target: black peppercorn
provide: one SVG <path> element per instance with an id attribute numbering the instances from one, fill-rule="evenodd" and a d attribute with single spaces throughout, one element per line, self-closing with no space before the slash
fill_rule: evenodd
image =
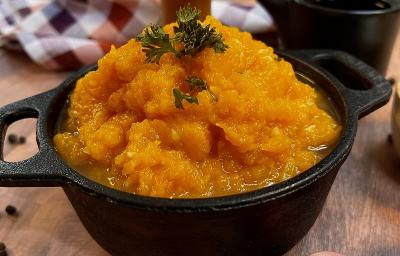
<path id="1" fill-rule="evenodd" d="M 0 256 L 8 256 L 8 254 L 6 250 L 0 250 Z"/>
<path id="2" fill-rule="evenodd" d="M 18 144 L 25 144 L 26 142 L 26 138 L 23 136 L 20 137 L 18 142 L 20 143 Z"/>
<path id="3" fill-rule="evenodd" d="M 8 137 L 8 142 L 11 144 L 17 144 L 18 140 L 18 137 L 14 134 L 10 134 Z"/>
<path id="4" fill-rule="evenodd" d="M 0 241 L 0 251 L 2 251 L 6 249 L 6 245 L 4 243 Z"/>
<path id="5" fill-rule="evenodd" d="M 6 213 L 10 215 L 14 215 L 15 214 L 17 210 L 16 207 L 12 206 L 13 205 L 8 205 L 5 209 Z"/>
<path id="6" fill-rule="evenodd" d="M 387 138 L 388 143 L 392 144 L 393 140 L 392 136 L 390 133 Z"/>
<path id="7" fill-rule="evenodd" d="M 397 81 L 393 78 L 389 78 L 388 80 L 391 85 L 393 86 L 396 82 Z"/>

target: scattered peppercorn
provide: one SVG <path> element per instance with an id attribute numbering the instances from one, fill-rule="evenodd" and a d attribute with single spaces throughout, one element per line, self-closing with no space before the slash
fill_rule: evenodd
<path id="1" fill-rule="evenodd" d="M 18 137 L 14 134 L 10 134 L 8 137 L 8 142 L 11 144 L 17 144 L 18 140 Z"/>
<path id="2" fill-rule="evenodd" d="M 25 144 L 26 142 L 26 137 L 22 136 L 19 138 L 19 144 Z"/>
<path id="3" fill-rule="evenodd" d="M 392 136 L 390 133 L 387 138 L 388 143 L 392 144 L 393 140 Z"/>
<path id="4" fill-rule="evenodd" d="M 396 82 L 394 78 L 389 78 L 388 80 L 391 85 L 393 86 Z"/>
<path id="5" fill-rule="evenodd" d="M 8 142 L 13 145 L 20 144 L 25 144 L 26 142 L 26 137 L 22 136 L 18 137 L 18 136 L 14 134 L 10 134 L 8 137 Z"/>
<path id="6" fill-rule="evenodd" d="M 7 256 L 8 254 L 6 250 L 6 245 L 2 242 L 0 240 L 0 256 Z"/>
<path id="7" fill-rule="evenodd" d="M 15 206 L 9 205 L 5 208 L 6 213 L 9 215 L 13 215 L 15 214 L 17 210 Z"/>

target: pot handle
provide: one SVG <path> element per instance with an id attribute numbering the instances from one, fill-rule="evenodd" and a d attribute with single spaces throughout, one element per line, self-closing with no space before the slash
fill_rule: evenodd
<path id="1" fill-rule="evenodd" d="M 340 89 L 345 100 L 349 108 L 350 113 L 360 119 L 368 114 L 385 105 L 389 100 L 392 92 L 392 88 L 389 82 L 379 73 L 374 69 L 360 60 L 345 52 L 334 50 L 294 50 L 292 51 L 287 51 L 289 54 L 299 58 L 319 68 L 330 79 L 341 85 Z"/>
<path id="2" fill-rule="evenodd" d="M 53 91 L 49 91 L 5 106 L 0 108 L 0 186 L 12 187 L 41 186 L 53 187 L 62 185 L 64 178 L 57 168 L 53 168 L 58 160 L 53 151 L 48 148 L 51 143 L 44 143 L 48 138 L 45 133 L 46 125 L 44 118 L 44 112 L 50 102 Z M 4 162 L 3 149 L 7 127 L 17 121 L 26 118 L 38 118 L 36 135 L 39 152 L 31 158 L 18 162 Z"/>

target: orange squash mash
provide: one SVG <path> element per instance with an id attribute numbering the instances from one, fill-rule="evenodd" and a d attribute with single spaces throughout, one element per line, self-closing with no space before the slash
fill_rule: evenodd
<path id="1" fill-rule="evenodd" d="M 241 32 L 236 28 L 223 26 L 220 22 L 210 16 L 203 22 L 213 26 L 221 34 L 229 48 L 223 53 L 216 53 L 211 49 L 205 49 L 194 57 L 188 56 L 177 58 L 172 54 L 167 54 L 162 57 L 159 65 L 155 63 L 147 63 L 140 43 L 133 39 L 118 49 L 114 48 L 100 60 L 98 70 L 89 73 L 78 81 L 72 94 L 63 126 L 54 139 L 54 144 L 59 153 L 68 164 L 87 177 L 113 188 L 141 195 L 172 198 L 195 198 L 228 195 L 250 191 L 283 181 L 312 167 L 328 154 L 340 136 L 341 126 L 318 102 L 328 102 L 312 87 L 298 80 L 290 63 L 278 58 L 270 47 L 253 39 L 249 33 Z M 213 102 L 206 91 L 199 92 L 197 96 L 199 104 L 193 104 L 183 101 L 184 110 L 175 107 L 172 91 L 176 86 L 182 86 L 189 75 L 195 75 L 208 83 L 210 89 L 217 97 L 217 102 Z M 167 33 L 173 34 L 172 24 L 163 27 Z"/>

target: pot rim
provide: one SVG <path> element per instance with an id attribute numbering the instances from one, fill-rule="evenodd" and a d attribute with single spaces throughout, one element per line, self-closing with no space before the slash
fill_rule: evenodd
<path id="1" fill-rule="evenodd" d="M 293 177 L 281 182 L 259 189 L 243 193 L 216 197 L 200 198 L 165 198 L 145 196 L 122 191 L 111 188 L 96 182 L 84 176 L 75 170 L 62 160 L 52 143 L 52 139 L 49 138 L 51 149 L 58 158 L 69 175 L 69 180 L 68 185 L 78 185 L 88 193 L 94 196 L 104 197 L 108 201 L 112 203 L 122 203 L 134 207 L 143 208 L 155 211 L 192 212 L 217 211 L 235 209 L 258 204 L 285 196 L 295 192 L 311 184 L 326 174 L 342 164 L 347 157 L 351 149 L 356 132 L 357 126 L 357 116 L 350 114 L 344 98 L 340 96 L 340 104 L 338 104 L 338 98 L 333 104 L 337 111 L 340 105 L 343 106 L 342 112 L 344 116 L 340 117 L 340 121 L 343 127 L 340 137 L 335 147 L 328 155 L 315 165 L 309 169 Z M 284 53 L 278 53 L 291 63 L 294 61 L 326 80 L 340 95 L 338 87 L 332 80 L 327 77 L 318 69 L 302 60 Z M 71 83 L 75 83 L 79 78 L 97 66 L 93 66 L 82 73 L 78 72 L 69 79 L 65 86 L 59 89 L 58 94 L 68 89 L 73 90 L 74 86 L 71 88 Z M 327 88 L 322 88 L 325 93 Z"/>
<path id="2" fill-rule="evenodd" d="M 398 1 L 396 4 L 392 4 L 392 0 L 388 3 L 392 6 L 390 7 L 385 9 L 373 10 L 348 10 L 332 8 L 323 6 L 316 4 L 311 3 L 304 0 L 293 0 L 298 4 L 310 8 L 328 13 L 342 14 L 347 15 L 357 15 L 362 16 L 375 15 L 379 15 L 392 13 L 400 11 L 400 4 Z M 383 2 L 388 2 L 387 0 L 383 0 Z"/>

